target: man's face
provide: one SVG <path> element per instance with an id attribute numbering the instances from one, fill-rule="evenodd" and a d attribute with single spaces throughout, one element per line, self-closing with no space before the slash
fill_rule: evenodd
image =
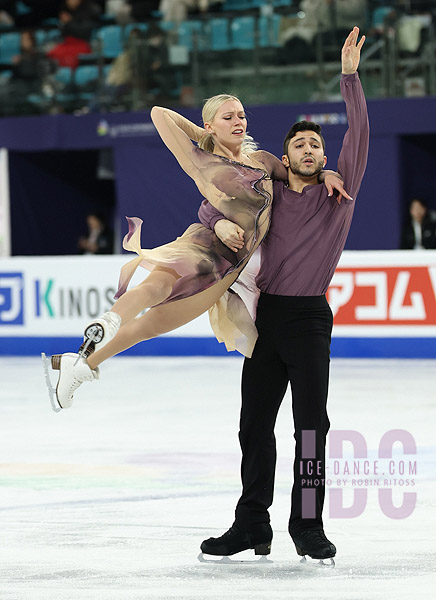
<path id="1" fill-rule="evenodd" d="M 311 177 L 317 174 L 322 170 L 326 163 L 327 159 L 324 153 L 320 136 L 314 131 L 309 130 L 297 132 L 294 137 L 289 140 L 287 155 L 283 155 L 282 160 L 283 164 L 291 169 L 292 173 L 305 177 Z"/>

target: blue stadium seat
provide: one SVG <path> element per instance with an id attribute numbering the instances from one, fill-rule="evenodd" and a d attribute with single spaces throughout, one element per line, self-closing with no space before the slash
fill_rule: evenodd
<path id="1" fill-rule="evenodd" d="M 181 23 L 178 29 L 178 41 L 179 45 L 187 47 L 190 50 L 192 50 L 194 46 L 194 36 L 196 36 L 197 42 L 197 47 L 200 49 L 204 49 L 205 45 L 203 31 L 203 25 L 201 21 L 196 21 L 192 20 L 190 21 L 185 21 Z"/>
<path id="2" fill-rule="evenodd" d="M 23 2 L 19 0 L 16 4 L 16 9 L 17 15 L 22 15 L 30 13 L 32 9 L 29 7 Z"/>
<path id="3" fill-rule="evenodd" d="M 66 85 L 72 83 L 72 69 L 69 67 L 59 67 L 56 72 L 55 75 L 55 79 L 59 82 Z"/>
<path id="4" fill-rule="evenodd" d="M 372 14 L 371 21 L 371 26 L 377 29 L 383 29 L 385 17 L 395 9 L 391 6 L 382 6 L 375 8 Z"/>
<path id="5" fill-rule="evenodd" d="M 59 20 L 56 18 L 49 18 L 41 20 L 41 24 L 43 26 L 47 26 L 47 27 L 51 26 L 58 27 L 59 25 Z"/>
<path id="6" fill-rule="evenodd" d="M 260 47 L 279 47 L 279 34 L 281 18 L 281 15 L 277 14 L 273 14 L 270 16 L 261 16 L 259 19 L 259 43 Z"/>
<path id="7" fill-rule="evenodd" d="M 48 30 L 40 29 L 35 31 L 35 38 L 38 46 L 42 46 L 48 43 L 54 43 L 60 41 L 62 37 L 60 29 L 52 29 Z"/>
<path id="8" fill-rule="evenodd" d="M 239 17 L 234 19 L 231 24 L 232 40 L 232 47 L 236 49 L 243 49 L 252 50 L 255 46 L 255 18 L 251 16 L 247 16 L 243 17 Z"/>
<path id="9" fill-rule="evenodd" d="M 0 35 L 0 63 L 5 64 L 12 64 L 12 57 L 20 53 L 20 33 L 4 33 Z"/>
<path id="10" fill-rule="evenodd" d="M 56 29 L 51 29 L 46 31 L 46 38 L 47 42 L 60 42 L 62 39 L 62 33 L 60 29 L 58 28 L 54 28 Z"/>
<path id="11" fill-rule="evenodd" d="M 11 70 L 2 70 L 4 71 L 0 71 L 0 79 L 2 82 L 7 81 L 12 77 L 13 73 L 13 71 Z"/>
<path id="12" fill-rule="evenodd" d="M 293 2 L 293 0 L 273 0 L 273 6 L 276 7 L 283 7 L 292 6 Z"/>
<path id="13" fill-rule="evenodd" d="M 294 0 L 269 0 L 268 4 L 269 4 L 273 7 L 271 8 L 284 7 L 289 7 L 293 5 Z M 252 0 L 252 8 L 259 8 L 266 5 L 268 3 L 264 0 Z"/>
<path id="14" fill-rule="evenodd" d="M 207 24 L 209 48 L 212 50 L 216 50 L 221 51 L 230 50 L 232 46 L 230 42 L 229 35 L 228 19 L 224 18 L 212 18 Z"/>
<path id="15" fill-rule="evenodd" d="M 75 74 L 75 82 L 77 86 L 82 87 L 91 82 L 98 80 L 99 76 L 99 70 L 98 66 L 94 65 L 84 65 L 76 68 Z"/>
<path id="16" fill-rule="evenodd" d="M 148 28 L 148 24 L 146 23 L 128 23 L 124 28 L 123 32 L 123 36 L 124 40 L 127 40 L 130 34 L 133 29 L 140 29 L 143 34 L 147 32 Z"/>
<path id="17" fill-rule="evenodd" d="M 44 30 L 36 30 L 34 34 L 35 34 L 35 38 L 37 46 L 43 46 L 46 42 L 46 31 Z"/>
<path id="18" fill-rule="evenodd" d="M 226 1 L 223 6 L 223 10 L 226 11 L 233 11 L 231 10 L 239 11 L 248 10 L 252 8 L 253 8 L 253 1 L 251 0 L 226 0 Z"/>
<path id="19" fill-rule="evenodd" d="M 114 58 L 118 56 L 123 50 L 122 35 L 122 28 L 117 25 L 113 25 L 109 26 L 106 26 L 99 29 L 96 34 L 97 39 L 101 40 L 102 44 L 102 52 L 104 57 L 110 58 Z"/>
<path id="20" fill-rule="evenodd" d="M 176 26 L 176 25 L 174 22 L 170 21 L 159 21 L 157 24 L 160 28 L 161 29 L 166 32 L 170 32 L 173 31 Z"/>

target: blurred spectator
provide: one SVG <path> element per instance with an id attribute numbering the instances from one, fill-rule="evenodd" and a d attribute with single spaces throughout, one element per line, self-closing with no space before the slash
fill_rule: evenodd
<path id="1" fill-rule="evenodd" d="M 391 4 L 398 4 L 398 7 L 408 14 L 419 14 L 431 12 L 431 10 L 436 8 L 434 0 L 396 0 L 398 1 Z"/>
<path id="2" fill-rule="evenodd" d="M 225 0 L 195 0 L 192 2 L 193 6 L 187 11 L 191 14 L 199 14 L 197 13 L 203 14 L 217 12 L 221 11 L 223 7 Z"/>
<path id="3" fill-rule="evenodd" d="M 13 0 L 0 0 L 0 24 L 7 25 L 14 25 L 15 7 L 16 2 Z"/>
<path id="4" fill-rule="evenodd" d="M 400 0 L 396 11 L 399 17 L 396 24 L 397 44 L 402 56 L 415 55 L 422 50 L 423 46 L 429 37 L 429 29 L 432 23 L 432 9 L 436 10 L 436 3 L 433 1 L 432 3 L 419 0 Z"/>
<path id="5" fill-rule="evenodd" d="M 300 5 L 299 19 L 283 17 L 280 35 L 280 41 L 285 47 L 284 62 L 308 62 L 314 59 L 313 41 L 316 35 L 321 34 L 323 45 L 330 45 L 334 42 L 343 43 L 341 36 L 346 37 L 354 25 L 364 26 L 366 22 L 367 0 L 301 0 Z"/>
<path id="6" fill-rule="evenodd" d="M 15 10 L 15 23 L 17 27 L 24 28 L 38 28 L 45 19 L 53 19 L 57 17 L 62 0 L 21 0 L 21 4 L 24 5 L 27 10 L 27 12 Z M 18 5 L 15 1 L 14 5 Z"/>
<path id="7" fill-rule="evenodd" d="M 143 37 L 143 32 L 138 28 L 133 28 L 130 33 L 125 49 L 113 62 L 109 70 L 104 87 L 97 95 L 95 99 L 91 103 L 89 107 L 89 111 L 94 112 L 105 109 L 109 109 L 115 104 L 121 102 L 126 95 L 130 92 L 136 80 L 134 68 L 138 49 L 138 43 Z"/>
<path id="8" fill-rule="evenodd" d="M 79 63 L 79 55 L 91 53 L 92 51 L 89 41 L 92 31 L 98 24 L 97 20 L 100 10 L 98 6 L 90 0 L 64 0 L 60 9 L 59 16 L 60 28 L 64 39 L 49 52 L 48 56 L 57 62 L 59 66 L 65 66 L 73 68 L 77 67 Z"/>
<path id="9" fill-rule="evenodd" d="M 403 249 L 436 249 L 436 224 L 429 212 L 427 204 L 423 199 L 415 198 L 409 203 L 409 215 L 406 223 L 403 229 L 400 248 Z"/>
<path id="10" fill-rule="evenodd" d="M 159 6 L 159 0 L 125 0 L 124 5 L 116 12 L 116 19 L 119 24 L 123 25 L 134 21 L 139 22 L 148 21 L 153 16 L 153 12 L 158 10 Z"/>
<path id="11" fill-rule="evenodd" d="M 132 29 L 125 49 L 113 62 L 107 76 L 104 88 L 98 94 L 89 107 L 90 112 L 110 109 L 115 105 L 123 105 L 127 95 L 129 99 L 129 108 L 140 109 L 157 101 L 164 102 L 168 100 L 175 85 L 174 73 L 169 64 L 166 33 L 155 23 L 150 23 L 146 33 L 137 28 Z"/>
<path id="12" fill-rule="evenodd" d="M 168 49 L 168 43 L 166 34 L 156 23 L 151 23 L 146 33 L 144 42 L 142 46 L 142 50 L 136 54 L 135 70 L 140 79 L 145 79 L 145 88 L 148 98 L 148 103 L 161 99 L 166 99 L 170 96 L 171 90 L 174 86 L 174 74 L 169 64 Z"/>
<path id="13" fill-rule="evenodd" d="M 159 6 L 159 10 L 162 14 L 163 21 L 174 21 L 178 23 L 185 21 L 188 15 L 188 10 L 194 6 L 194 0 L 161 0 Z"/>
<path id="14" fill-rule="evenodd" d="M 186 20 L 188 16 L 188 13 L 193 14 L 213 12 L 220 11 L 225 0 L 160 0 L 159 10 L 163 16 L 163 20 L 179 22 Z"/>
<path id="15" fill-rule="evenodd" d="M 21 48 L 21 53 L 13 57 L 12 62 L 12 77 L 2 89 L 5 98 L 13 99 L 15 103 L 21 98 L 25 103 L 27 97 L 31 94 L 36 94 L 41 92 L 44 76 L 49 74 L 52 66 L 47 58 L 39 52 L 33 32 L 27 31 L 23 31 L 20 38 Z"/>
<path id="16" fill-rule="evenodd" d="M 95 212 L 89 214 L 86 218 L 88 229 L 88 236 L 79 238 L 78 242 L 79 254 L 113 254 L 113 232 L 106 226 L 106 221 L 103 215 Z"/>
<path id="17" fill-rule="evenodd" d="M 59 14 L 60 27 L 64 38 L 69 37 L 73 37 L 87 41 L 90 39 L 93 28 L 98 24 L 98 17 L 100 13 L 100 9 L 98 5 L 91 0 L 64 0 L 61 6 Z"/>

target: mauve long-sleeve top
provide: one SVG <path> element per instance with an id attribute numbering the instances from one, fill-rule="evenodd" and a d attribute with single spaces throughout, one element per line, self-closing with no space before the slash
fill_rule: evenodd
<path id="1" fill-rule="evenodd" d="M 283 181 L 274 181 L 272 218 L 268 234 L 261 245 L 261 264 L 256 280 L 257 287 L 264 293 L 287 296 L 317 296 L 325 294 L 332 278 L 345 244 L 351 224 L 356 199 L 366 167 L 369 141 L 369 127 L 366 103 L 358 72 L 350 75 L 341 75 L 341 92 L 345 101 L 349 128 L 345 134 L 337 168 L 344 180 L 344 187 L 353 200 L 343 199 L 339 205 L 334 195 L 329 197 L 325 184 L 306 185 L 301 193 L 290 190 Z M 225 217 L 205 201 L 201 205 L 198 215 L 202 224 L 212 229 L 218 220 Z"/>

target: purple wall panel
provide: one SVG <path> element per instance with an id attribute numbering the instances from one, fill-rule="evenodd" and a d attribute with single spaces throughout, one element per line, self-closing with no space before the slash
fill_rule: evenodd
<path id="1" fill-rule="evenodd" d="M 156 144 L 124 144 L 115 146 L 115 167 L 117 173 L 122 173 L 122 177 L 117 177 L 118 215 L 120 219 L 122 237 L 127 231 L 127 223 L 123 217 L 139 216 L 144 222 L 142 228 L 142 246 L 147 249 L 171 241 L 181 234 L 192 222 L 198 222 L 197 213 L 202 197 L 190 177 L 185 174 L 177 162 L 160 140 L 156 139 Z"/>
<path id="2" fill-rule="evenodd" d="M 115 155 L 118 214 L 144 218 L 143 246 L 151 247 L 169 241 L 182 233 L 188 224 L 197 220 L 196 213 L 201 197 L 189 177 L 185 174 L 157 136 L 147 113 L 112 113 L 114 114 L 73 116 L 61 115 L 7 119 L 0 120 L 0 146 L 22 151 L 84 149 L 114 147 Z M 436 138 L 436 115 L 433 98 L 380 100 L 368 102 L 371 132 L 370 151 L 368 166 L 357 201 L 355 216 L 346 249 L 380 249 L 397 248 L 406 201 L 413 195 L 424 195 L 434 208 L 431 178 L 436 168 L 435 142 Z M 247 107 L 250 132 L 263 148 L 279 156 L 282 152 L 282 141 L 291 124 L 302 115 L 324 121 L 323 130 L 327 145 L 328 167 L 335 169 L 346 125 L 340 124 L 346 111 L 343 103 L 322 103 L 318 104 Z M 200 122 L 200 110 L 185 110 L 184 114 L 196 122 Z M 122 222 L 122 234 L 127 230 Z"/>

